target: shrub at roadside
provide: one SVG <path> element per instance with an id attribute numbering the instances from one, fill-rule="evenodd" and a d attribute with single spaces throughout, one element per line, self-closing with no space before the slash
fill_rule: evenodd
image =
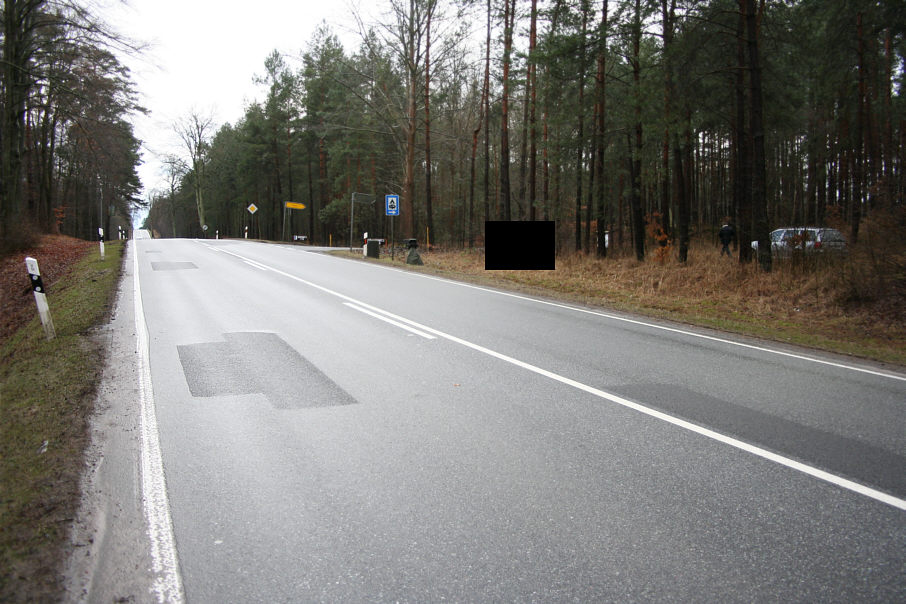
<path id="1" fill-rule="evenodd" d="M 841 302 L 856 307 L 860 306 L 872 308 L 886 318 L 892 315 L 906 316 L 906 207 L 874 211 L 862 224 L 859 244 L 852 248 L 845 276 L 845 285 L 841 295 Z"/>

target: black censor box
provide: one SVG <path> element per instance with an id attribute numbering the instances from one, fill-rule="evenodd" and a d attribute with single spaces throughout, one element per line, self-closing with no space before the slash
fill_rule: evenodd
<path id="1" fill-rule="evenodd" d="M 485 270 L 555 270 L 555 238 L 556 230 L 554 221 L 485 221 Z"/>

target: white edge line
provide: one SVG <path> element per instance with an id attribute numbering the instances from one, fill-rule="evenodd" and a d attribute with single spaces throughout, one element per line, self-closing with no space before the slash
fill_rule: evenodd
<path id="1" fill-rule="evenodd" d="M 450 341 L 464 346 L 561 383 L 644 414 L 733 447 L 837 486 L 899 509 L 906 511 L 906 500 L 898 498 L 889 494 L 759 447 L 650 408 L 640 404 L 508 356 L 468 341 L 383 310 L 340 293 L 277 269 L 270 268 L 276 273 L 367 309 Z M 226 252 L 239 258 L 244 259 L 241 255 L 230 252 Z"/>
<path id="2" fill-rule="evenodd" d="M 151 588 L 158 602 L 179 604 L 185 601 L 182 583 L 178 569 L 179 565 L 170 513 L 155 410 L 149 358 L 150 354 L 149 337 L 142 304 L 137 243 L 133 244 L 134 262 L 134 310 L 138 353 L 141 418 L 141 473 L 143 505 L 151 544 L 152 569 L 156 576 Z"/>
<path id="3" fill-rule="evenodd" d="M 493 289 L 454 280 L 392 267 L 370 264 L 375 268 L 393 271 L 403 274 L 434 280 L 498 295 L 586 314 L 660 330 L 666 331 L 716 342 L 820 364 L 900 381 L 906 381 L 906 376 L 813 357 L 760 346 L 667 326 L 629 318 L 609 313 L 564 304 Z M 345 258 L 337 258 L 341 260 L 348 260 Z"/>
<path id="4" fill-rule="evenodd" d="M 422 337 L 426 339 L 436 339 L 436 337 L 408 326 L 395 320 L 359 306 L 350 302 L 343 302 L 344 305 L 363 313 L 388 323 Z"/>

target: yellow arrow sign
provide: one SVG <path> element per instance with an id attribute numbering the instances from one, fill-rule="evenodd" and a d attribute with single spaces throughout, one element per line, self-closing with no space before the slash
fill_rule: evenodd
<path id="1" fill-rule="evenodd" d="M 295 209 L 302 210 L 306 208 L 305 204 L 294 202 L 285 202 L 285 207 L 289 209 Z"/>

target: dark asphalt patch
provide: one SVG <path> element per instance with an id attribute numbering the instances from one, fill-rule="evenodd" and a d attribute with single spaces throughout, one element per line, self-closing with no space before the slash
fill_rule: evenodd
<path id="1" fill-rule="evenodd" d="M 274 333 L 252 332 L 224 333 L 225 341 L 176 346 L 191 394 L 195 397 L 209 397 L 262 393 L 274 407 L 282 409 L 304 408 L 356 404 L 356 400 L 319 369 Z"/>
<path id="2" fill-rule="evenodd" d="M 168 262 L 152 262 L 151 265 L 153 270 L 158 271 L 182 270 L 191 269 L 195 269 L 199 268 L 192 262 Z"/>
<path id="3" fill-rule="evenodd" d="M 678 385 L 660 384 L 637 384 L 613 388 L 614 392 L 631 400 L 642 401 L 648 406 L 715 431 L 801 461 L 807 464 L 879 489 L 898 497 L 906 497 L 906 473 L 901 471 L 906 465 L 906 457 L 863 441 L 807 426 L 789 420 L 693 391 Z"/>

